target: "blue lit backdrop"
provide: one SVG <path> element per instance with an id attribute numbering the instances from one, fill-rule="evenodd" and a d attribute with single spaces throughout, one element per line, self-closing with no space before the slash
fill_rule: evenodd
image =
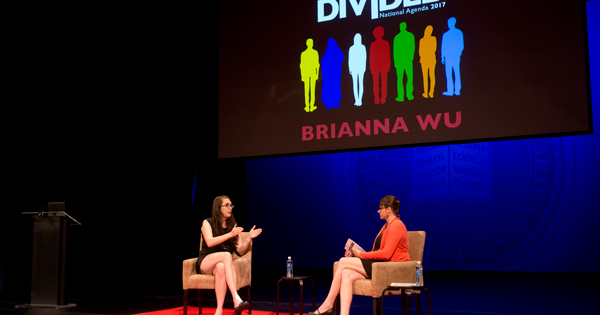
<path id="1" fill-rule="evenodd" d="M 247 195 L 249 224 L 264 228 L 263 237 L 269 246 L 257 246 L 253 261 L 257 266 L 283 266 L 287 257 L 291 255 L 297 267 L 328 268 L 343 255 L 343 247 L 347 238 L 351 238 L 367 249 L 371 248 L 373 240 L 383 223 L 377 215 L 379 198 L 390 193 L 402 200 L 401 217 L 409 230 L 423 230 L 427 232 L 424 260 L 425 268 L 440 270 L 469 270 L 570 272 L 576 262 L 579 272 L 600 272 L 600 255 L 596 243 L 600 238 L 600 208 L 596 199 L 600 191 L 600 167 L 596 160 L 600 153 L 600 136 L 596 135 L 546 138 L 383 150 L 252 160 L 247 161 Z M 593 115 L 598 123 L 599 71 L 599 31 L 600 1 L 591 1 L 587 3 L 589 41 Z"/>

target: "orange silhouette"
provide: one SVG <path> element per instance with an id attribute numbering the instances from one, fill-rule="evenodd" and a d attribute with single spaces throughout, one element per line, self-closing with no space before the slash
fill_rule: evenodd
<path id="1" fill-rule="evenodd" d="M 434 94 L 435 82 L 436 82 L 435 77 L 436 55 L 437 45 L 436 37 L 432 36 L 431 35 L 433 31 L 433 27 L 430 25 L 426 27 L 424 33 L 424 37 L 420 40 L 419 45 L 419 52 L 420 60 L 423 76 L 424 91 L 423 96 L 425 98 L 433 98 Z M 428 84 L 429 86 L 429 93 L 428 90 Z"/>

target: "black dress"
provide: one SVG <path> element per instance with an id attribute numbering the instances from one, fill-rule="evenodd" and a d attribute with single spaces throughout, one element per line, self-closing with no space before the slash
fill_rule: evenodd
<path id="1" fill-rule="evenodd" d="M 368 277 L 369 278 L 373 277 L 372 276 L 372 264 L 375 262 L 381 262 L 386 260 L 371 260 L 360 258 L 360 259 Z M 386 223 L 386 225 L 377 238 L 374 245 L 373 251 L 376 251 L 380 249 L 383 232 L 387 229 L 388 223 Z"/>
<path id="2" fill-rule="evenodd" d="M 236 238 L 231 238 L 224 242 L 218 245 L 212 247 L 208 247 L 203 236 L 202 241 L 202 249 L 199 254 L 196 265 L 196 273 L 201 274 L 200 268 L 202 261 L 207 255 L 218 252 L 226 252 L 233 253 L 236 248 L 235 245 Z M 206 219 L 211 226 L 212 230 L 213 236 L 214 237 L 220 236 L 230 232 L 232 230 L 226 228 L 222 229 L 222 233 L 218 233 L 218 231 L 216 231 L 211 219 Z"/>

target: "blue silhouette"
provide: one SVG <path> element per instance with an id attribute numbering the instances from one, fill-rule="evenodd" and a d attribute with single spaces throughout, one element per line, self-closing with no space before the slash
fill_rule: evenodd
<path id="1" fill-rule="evenodd" d="M 329 38 L 325 52 L 321 61 L 322 77 L 322 92 L 321 101 L 326 104 L 327 109 L 333 108 L 342 106 L 339 103 L 342 97 L 340 84 L 341 80 L 342 66 L 342 62 L 344 61 L 344 57 L 343 53 L 333 38 Z"/>
<path id="2" fill-rule="evenodd" d="M 441 60 L 445 67 L 447 86 L 447 90 L 441 94 L 448 96 L 460 95 L 461 87 L 460 63 L 462 52 L 464 48 L 463 32 L 455 27 L 456 21 L 454 17 L 448 18 L 448 24 L 449 30 L 443 34 L 441 48 Z"/>
<path id="3" fill-rule="evenodd" d="M 362 106 L 362 100 L 364 89 L 364 74 L 366 70 L 366 66 L 367 56 L 366 47 L 362 43 L 362 37 L 358 32 L 354 37 L 354 45 L 350 47 L 349 52 L 349 58 L 348 63 L 350 75 L 352 76 L 353 84 L 353 88 L 355 101 L 354 105 L 358 106 Z"/>

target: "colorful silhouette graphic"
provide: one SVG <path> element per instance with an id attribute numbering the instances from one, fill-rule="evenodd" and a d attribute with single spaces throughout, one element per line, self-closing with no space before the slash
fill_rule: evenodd
<path id="1" fill-rule="evenodd" d="M 424 98 L 434 98 L 435 78 L 436 52 L 437 48 L 437 44 L 436 37 L 432 36 L 433 28 L 430 24 L 426 28 L 424 32 L 424 37 L 420 39 L 419 48 L 419 52 L 421 67 L 423 75 L 424 92 L 423 95 Z"/>
<path id="2" fill-rule="evenodd" d="M 317 51 L 313 49 L 313 40 L 309 38 L 306 42 L 307 49 L 301 53 L 301 60 L 300 65 L 301 75 L 301 79 L 304 83 L 305 107 L 305 112 L 311 112 L 316 109 L 315 102 L 315 88 L 319 75 L 319 70 L 320 66 L 319 61 L 319 55 Z"/>
<path id="3" fill-rule="evenodd" d="M 339 103 L 342 97 L 340 83 L 341 83 L 342 63 L 344 60 L 344 56 L 342 51 L 333 38 L 329 38 L 325 52 L 321 61 L 322 71 L 322 94 L 321 99 L 328 109 L 341 106 Z"/>
<path id="4" fill-rule="evenodd" d="M 463 33 L 455 27 L 456 21 L 454 17 L 448 18 L 448 24 L 449 30 L 443 34 L 441 46 L 441 58 L 442 62 L 445 66 L 447 89 L 442 94 L 447 96 L 460 95 L 461 87 L 460 60 L 464 46 Z"/>
<path id="5" fill-rule="evenodd" d="M 358 32 L 354 37 L 354 44 L 350 47 L 348 61 L 349 71 L 353 81 L 353 88 L 355 101 L 354 105 L 358 106 L 362 106 L 362 100 L 364 89 L 364 73 L 366 70 L 366 64 L 367 56 L 366 47 L 362 43 L 362 37 Z"/>
<path id="6" fill-rule="evenodd" d="M 400 23 L 400 33 L 395 36 L 393 44 L 393 51 L 394 65 L 396 69 L 397 77 L 397 86 L 398 96 L 395 101 L 404 102 L 404 88 L 403 83 L 404 73 L 406 73 L 407 80 L 406 87 L 406 96 L 409 101 L 414 99 L 413 92 L 413 62 L 415 51 L 415 42 L 414 35 L 406 30 L 407 26 L 405 22 Z"/>
<path id="7" fill-rule="evenodd" d="M 373 89 L 374 95 L 374 100 L 375 104 L 383 104 L 386 102 L 387 92 L 387 84 L 388 74 L 390 67 L 390 50 L 389 43 L 382 39 L 384 32 L 383 27 L 379 26 L 374 29 L 373 34 L 376 39 L 370 46 L 370 69 L 372 74 L 374 85 Z M 381 83 L 381 94 L 379 94 L 380 90 L 380 81 Z"/>

